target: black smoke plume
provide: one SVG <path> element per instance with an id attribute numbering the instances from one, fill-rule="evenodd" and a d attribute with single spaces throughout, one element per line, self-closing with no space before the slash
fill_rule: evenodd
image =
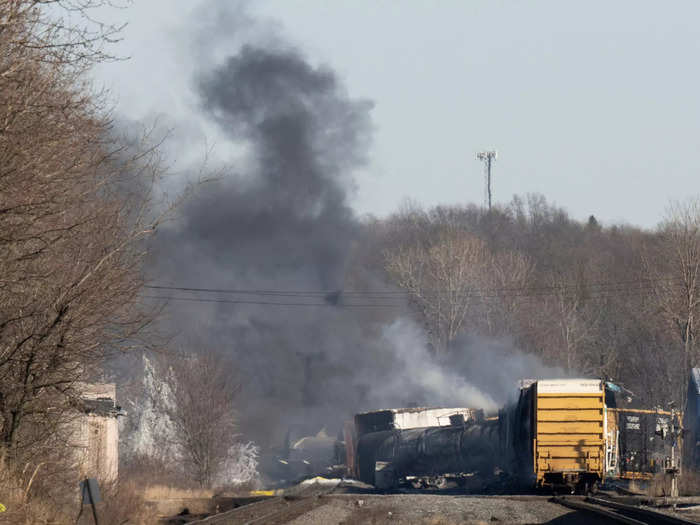
<path id="1" fill-rule="evenodd" d="M 219 293 L 169 292 L 176 296 L 227 302 L 169 302 L 169 326 L 180 334 L 176 344 L 189 351 L 220 352 L 233 360 L 241 388 L 238 418 L 240 433 L 264 447 L 281 444 L 290 427 L 296 435 L 317 432 L 325 425 L 330 434 L 357 411 L 415 404 L 427 406 L 465 406 L 495 409 L 500 398 L 484 394 L 468 382 L 469 375 L 482 374 L 465 356 L 463 370 L 449 370 L 431 360 L 423 332 L 413 323 L 400 317 L 402 309 L 376 307 L 388 301 L 365 296 L 348 299 L 341 291 L 354 285 L 347 282 L 354 249 L 362 243 L 363 228 L 348 203 L 353 187 L 353 172 L 365 163 L 371 136 L 370 101 L 352 99 L 334 73 L 327 67 L 313 65 L 297 50 L 278 45 L 267 47 L 246 45 L 196 80 L 203 113 L 218 125 L 232 145 L 246 152 L 245 161 L 236 163 L 235 171 L 199 189 L 181 208 L 177 220 L 158 235 L 152 279 L 159 284 L 223 290 Z M 297 291 L 325 292 L 315 297 L 299 296 Z M 519 370 L 502 382 L 515 384 Z M 487 368 L 500 366 L 483 358 L 480 363 Z M 267 295 L 259 291 L 291 292 L 287 295 Z M 381 278 L 371 277 L 365 283 L 380 283 Z"/>
<path id="2" fill-rule="evenodd" d="M 351 99 L 330 69 L 312 66 L 296 50 L 273 51 L 247 45 L 197 82 L 203 109 L 235 144 L 243 145 L 250 155 L 238 175 L 229 175 L 205 186 L 183 206 L 178 223 L 161 234 L 157 245 L 158 281 L 197 287 L 246 290 L 331 291 L 342 290 L 351 248 L 360 239 L 361 230 L 348 203 L 348 192 L 352 187 L 352 171 L 364 162 L 369 141 L 371 102 Z M 331 294 L 315 299 L 258 295 L 220 295 L 215 297 L 248 301 L 244 304 L 171 303 L 171 316 L 186 345 L 204 351 L 217 351 L 234 355 L 243 389 L 241 408 L 241 430 L 264 443 L 290 425 L 316 432 L 321 421 L 337 418 L 339 407 L 349 412 L 361 405 L 369 384 L 358 384 L 357 371 L 366 368 L 372 329 L 363 325 L 349 309 L 338 306 L 339 296 Z M 287 307 L 252 303 L 287 302 Z M 303 306 L 310 301 L 323 306 Z"/>

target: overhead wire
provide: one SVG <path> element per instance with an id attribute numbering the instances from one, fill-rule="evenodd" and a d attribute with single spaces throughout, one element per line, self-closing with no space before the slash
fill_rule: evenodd
<path id="1" fill-rule="evenodd" d="M 400 299 L 415 298 L 415 294 L 408 290 L 296 290 L 211 288 L 176 286 L 154 284 L 144 286 L 148 289 L 171 292 L 166 295 L 147 295 L 143 297 L 148 299 L 250 305 L 305 307 L 378 308 L 406 307 L 406 302 L 391 302 Z M 625 296 L 642 295 L 653 290 L 654 283 L 667 282 L 672 286 L 681 285 L 679 278 L 657 278 L 583 283 L 569 283 L 530 287 L 493 287 L 468 289 L 456 292 L 443 289 L 433 289 L 421 290 L 422 294 L 429 297 L 442 293 L 448 294 L 454 298 L 468 298 L 475 301 L 484 301 L 496 298 L 532 299 L 549 296 L 563 296 L 583 292 L 590 298 L 602 298 L 616 295 Z M 222 294 L 261 297 L 261 299 L 228 299 L 175 294 L 173 292 L 192 294 Z M 293 301 L 275 301 L 274 298 L 296 299 Z M 364 298 L 364 303 L 354 303 L 349 301 Z M 323 302 L 308 302 L 321 299 Z"/>
<path id="2" fill-rule="evenodd" d="M 343 308 L 350 307 L 360 307 L 364 308 L 381 307 L 396 307 L 402 305 L 396 304 L 361 304 L 351 303 L 353 304 L 341 303 L 335 304 L 326 302 L 324 303 L 285 302 L 263 301 L 241 300 L 214 299 L 208 298 L 187 297 L 167 296 L 149 296 L 147 295 L 143 298 L 162 300 L 170 300 L 196 302 L 213 303 L 239 304 L 256 305 L 283 306 L 301 306 L 324 307 L 330 306 Z"/>
<path id="3" fill-rule="evenodd" d="M 217 288 L 189 287 L 161 285 L 145 285 L 147 289 L 189 292 L 194 293 L 206 293 L 275 296 L 304 297 L 323 297 L 334 294 L 340 293 L 345 296 L 396 296 L 409 295 L 411 291 L 405 290 L 288 290 L 262 289 L 239 289 Z M 679 278 L 659 278 L 655 279 L 640 279 L 620 281 L 610 281 L 579 283 L 570 283 L 533 286 L 469 288 L 459 293 L 466 295 L 505 292 L 525 292 L 529 295 L 540 292 L 546 293 L 572 289 L 576 290 L 583 289 L 594 292 L 609 289 L 627 288 L 632 285 L 637 285 L 649 287 L 652 283 L 667 281 L 679 281 Z M 453 291 L 446 289 L 424 289 L 425 293 L 449 293 Z"/>

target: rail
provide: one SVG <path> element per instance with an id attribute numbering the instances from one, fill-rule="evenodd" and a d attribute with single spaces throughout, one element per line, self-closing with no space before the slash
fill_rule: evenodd
<path id="1" fill-rule="evenodd" d="M 189 525 L 213 525 L 235 523 L 240 523 L 246 525 L 285 523 L 307 512 L 320 504 L 319 500 L 335 491 L 338 486 L 326 487 L 312 486 L 293 494 L 272 496 L 266 499 L 247 505 L 191 522 Z"/>
<path id="2" fill-rule="evenodd" d="M 667 525 L 699 525 L 697 522 L 663 513 L 649 509 L 620 503 L 600 498 L 586 497 L 588 498 L 564 497 L 554 497 L 551 501 L 576 510 L 587 512 L 621 523 L 632 525 L 650 525 L 654 524 Z"/>

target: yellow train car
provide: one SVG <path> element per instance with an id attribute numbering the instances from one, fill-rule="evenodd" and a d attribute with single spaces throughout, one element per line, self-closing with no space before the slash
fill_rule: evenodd
<path id="1" fill-rule="evenodd" d="M 605 424 L 605 399 L 604 384 L 601 380 L 589 379 L 559 379 L 536 381 L 522 389 L 517 408 L 516 420 L 519 428 L 515 429 L 522 469 L 530 472 L 526 475 L 540 488 L 592 491 L 604 480 L 606 457 Z M 526 451 L 528 444 L 531 449 Z"/>

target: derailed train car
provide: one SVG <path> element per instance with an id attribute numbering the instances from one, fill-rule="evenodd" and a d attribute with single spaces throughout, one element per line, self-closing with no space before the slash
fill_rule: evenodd
<path id="1" fill-rule="evenodd" d="M 598 379 L 557 379 L 522 382 L 518 401 L 500 409 L 498 417 L 484 418 L 480 411 L 469 409 L 407 409 L 360 414 L 346 430 L 349 472 L 363 481 L 379 487 L 391 487 L 403 481 L 441 480 L 451 476 L 457 480 L 469 476 L 486 484 L 497 474 L 522 487 L 585 492 L 593 491 L 607 479 L 649 480 L 660 474 L 670 474 L 675 481 L 680 459 L 680 422 L 678 413 L 634 408 L 614 394 L 618 387 Z M 409 411 L 426 417 L 407 421 L 402 415 Z M 440 415 L 429 424 L 429 412 Z"/>
<path id="2" fill-rule="evenodd" d="M 355 474 L 363 481 L 381 487 L 386 487 L 411 478 L 440 478 L 446 475 L 459 479 L 463 475 L 474 477 L 486 483 L 493 480 L 496 473 L 503 473 L 515 483 L 525 486 L 549 487 L 570 486 L 585 490 L 595 487 L 605 476 L 605 440 L 604 389 L 601 380 L 567 380 L 529 381 L 522 385 L 517 402 L 501 410 L 496 418 L 473 417 L 464 419 L 454 418 L 449 426 L 414 428 L 379 428 L 367 424 L 367 418 L 377 416 L 373 413 L 355 416 L 355 426 L 358 430 L 352 459 Z"/>
<path id="3" fill-rule="evenodd" d="M 415 484 L 428 485 L 439 484 L 447 477 L 459 477 L 460 473 L 492 468 L 496 453 L 498 422 L 485 420 L 481 411 L 468 408 L 407 408 L 377 411 L 356 415 L 353 426 L 346 426 L 346 443 L 349 471 L 362 481 L 384 489 L 394 486 L 400 482 L 410 480 Z"/>
<path id="4" fill-rule="evenodd" d="M 515 454 L 511 471 L 517 472 L 526 482 L 537 487 L 585 492 L 594 491 L 606 480 L 628 482 L 632 480 L 643 482 L 654 480 L 666 483 L 664 490 L 674 493 L 677 474 L 680 469 L 682 427 L 680 414 L 673 411 L 641 408 L 628 392 L 614 384 L 596 379 L 540 380 L 522 387 L 518 404 L 509 417 L 517 422 L 504 425 L 515 428 L 508 450 Z"/>
<path id="5" fill-rule="evenodd" d="M 517 404 L 502 411 L 499 418 L 501 424 L 506 430 L 501 432 L 501 439 L 506 440 L 503 448 L 508 455 L 509 464 L 504 468 L 519 478 L 523 484 L 540 488 L 564 488 L 585 491 L 594 490 L 605 478 L 605 394 L 603 382 L 599 380 L 583 379 L 562 379 L 533 381 L 522 385 Z"/>
<path id="6" fill-rule="evenodd" d="M 650 481 L 666 475 L 674 478 L 680 473 L 682 452 L 682 426 L 680 413 L 658 409 L 653 410 L 627 407 L 607 407 L 608 446 L 610 450 L 607 474 L 610 478 L 623 481 Z"/>
<path id="7" fill-rule="evenodd" d="M 358 441 L 357 451 L 358 457 L 358 472 L 361 480 L 381 488 L 395 487 L 401 480 L 415 479 L 420 484 L 431 485 L 432 479 L 438 487 L 446 477 L 454 477 L 458 482 L 462 473 L 478 473 L 483 476 L 491 470 L 497 458 L 497 421 L 483 421 L 485 422 L 450 426 L 381 431 L 364 435 Z"/>

